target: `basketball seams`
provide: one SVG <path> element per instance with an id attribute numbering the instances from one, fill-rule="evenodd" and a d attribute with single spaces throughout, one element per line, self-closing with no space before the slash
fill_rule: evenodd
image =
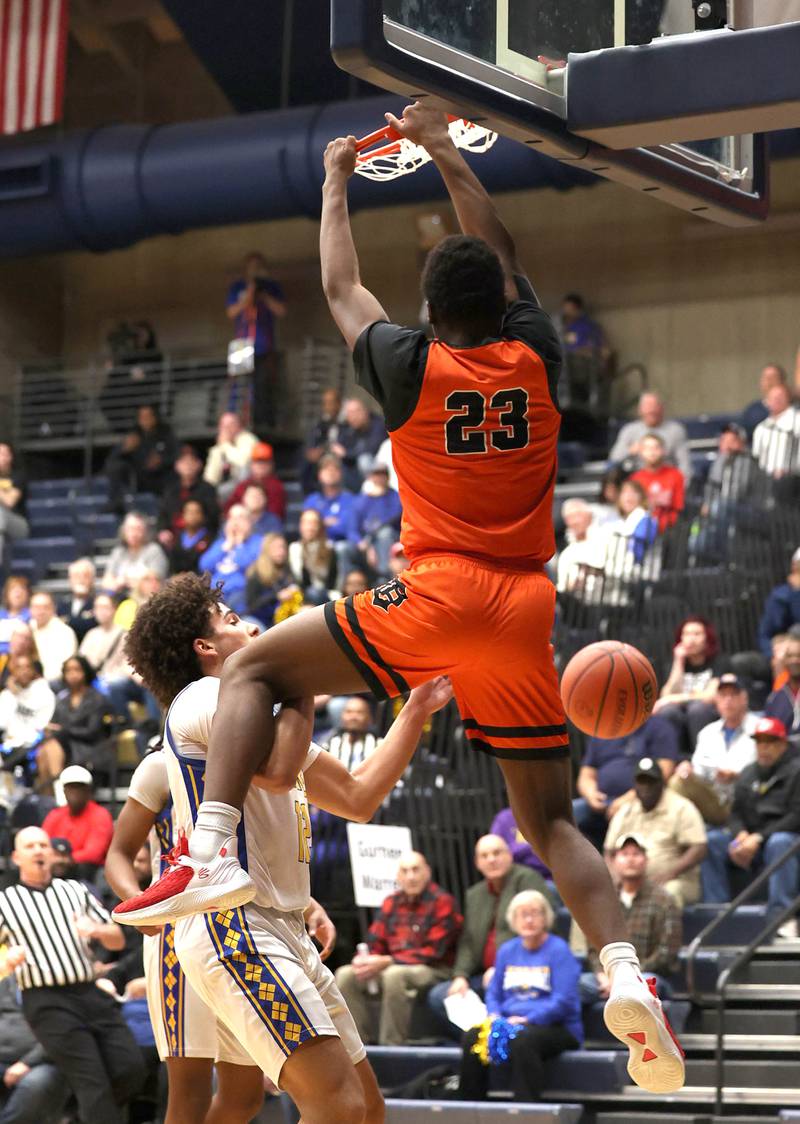
<path id="1" fill-rule="evenodd" d="M 600 703 L 596 710 L 595 724 L 593 733 L 596 737 L 597 728 L 602 712 L 602 708 L 605 701 L 614 671 L 614 654 L 604 650 L 597 653 L 596 658 L 579 672 L 574 681 L 568 689 L 565 705 L 565 709 L 569 714 L 573 694 L 587 674 L 596 670 L 598 665 L 602 660 L 607 659 L 609 663 L 609 668 Z"/>
<path id="2" fill-rule="evenodd" d="M 630 657 L 636 660 L 639 665 L 645 672 L 652 685 L 655 697 L 658 691 L 658 683 L 651 662 L 641 652 L 629 645 L 629 653 Z"/>
<path id="3" fill-rule="evenodd" d="M 624 649 L 628 646 L 624 645 L 622 650 L 618 653 L 620 657 L 624 662 L 630 676 L 634 692 L 634 717 L 638 719 L 640 710 L 639 691 L 639 685 L 633 668 Z"/>
<path id="4" fill-rule="evenodd" d="M 588 645 L 575 654 L 568 663 L 561 678 L 561 697 L 568 717 L 586 734 L 606 739 L 633 733 L 650 716 L 645 710 L 651 687 L 654 696 L 658 689 L 655 673 L 648 659 L 633 646 L 623 642 L 605 640 Z M 615 706 L 608 707 L 612 698 Z M 602 664 L 607 656 L 608 665 Z"/>

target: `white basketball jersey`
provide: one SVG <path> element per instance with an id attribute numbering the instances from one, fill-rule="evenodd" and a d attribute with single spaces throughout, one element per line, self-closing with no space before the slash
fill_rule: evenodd
<path id="1" fill-rule="evenodd" d="M 257 886 L 255 901 L 258 906 L 285 911 L 304 910 L 310 901 L 311 826 L 302 769 L 293 788 L 288 793 L 274 794 L 253 786 L 249 789 L 238 834 L 238 858 Z M 213 718 L 216 710 L 220 683 L 217 677 L 205 677 L 189 685 L 174 700 L 167 716 L 165 727 L 165 755 L 176 825 L 190 835 L 203 794 L 206 756 Z M 301 768 L 307 770 L 322 750 L 312 743 Z"/>

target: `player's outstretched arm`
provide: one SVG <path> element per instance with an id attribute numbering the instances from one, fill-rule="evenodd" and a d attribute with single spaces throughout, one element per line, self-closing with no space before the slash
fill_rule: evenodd
<path id="1" fill-rule="evenodd" d="M 351 773 L 337 760 L 327 753 L 321 753 L 304 774 L 308 800 L 313 804 L 340 817 L 358 822 L 367 822 L 402 776 L 416 750 L 426 722 L 433 713 L 445 706 L 452 697 L 452 688 L 448 678 L 440 677 L 413 690 L 379 749 Z"/>
<path id="2" fill-rule="evenodd" d="M 155 813 L 130 796 L 126 801 L 115 824 L 113 837 L 106 856 L 104 871 L 108 884 L 122 901 L 138 895 L 141 891 L 134 867 L 134 859 L 140 849 L 147 841 L 155 820 Z M 160 927 L 140 927 L 144 933 L 156 933 L 160 931 Z"/>
<path id="3" fill-rule="evenodd" d="M 323 289 L 332 315 L 348 346 L 352 350 L 361 332 L 375 321 L 388 319 L 385 312 L 373 294 L 361 284 L 358 260 L 352 236 L 347 199 L 348 182 L 355 168 L 356 150 L 355 136 L 335 138 L 327 146 L 324 157 L 325 179 L 323 186 L 320 237 L 320 253 Z"/>
<path id="4" fill-rule="evenodd" d="M 417 102 L 406 107 L 401 118 L 386 113 L 387 122 L 405 137 L 425 148 L 440 171 L 455 209 L 462 232 L 483 239 L 498 254 L 505 273 L 507 299 L 514 300 L 519 297 L 515 276 L 526 276 L 517 259 L 514 241 L 498 214 L 490 197 L 453 142 L 448 132 L 446 115 L 440 111 Z"/>

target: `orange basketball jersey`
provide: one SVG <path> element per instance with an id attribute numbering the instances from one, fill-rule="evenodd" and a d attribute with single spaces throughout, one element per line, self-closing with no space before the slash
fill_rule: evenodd
<path id="1" fill-rule="evenodd" d="M 463 554 L 498 562 L 547 561 L 554 553 L 552 508 L 560 418 L 555 394 L 561 359 L 559 339 L 525 279 L 519 279 L 519 287 L 530 299 L 516 301 L 508 308 L 499 337 L 468 348 L 454 348 L 439 340 L 428 341 L 423 333 L 381 321 L 373 324 L 358 339 L 354 353 L 358 382 L 381 403 L 389 430 L 403 508 L 402 541 L 410 560 L 430 552 Z"/>

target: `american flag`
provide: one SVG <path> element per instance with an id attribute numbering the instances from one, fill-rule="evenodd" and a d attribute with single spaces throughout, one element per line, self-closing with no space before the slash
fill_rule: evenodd
<path id="1" fill-rule="evenodd" d="M 68 0 L 0 0 L 0 131 L 7 135 L 55 123 L 61 118 L 64 90 Z"/>

